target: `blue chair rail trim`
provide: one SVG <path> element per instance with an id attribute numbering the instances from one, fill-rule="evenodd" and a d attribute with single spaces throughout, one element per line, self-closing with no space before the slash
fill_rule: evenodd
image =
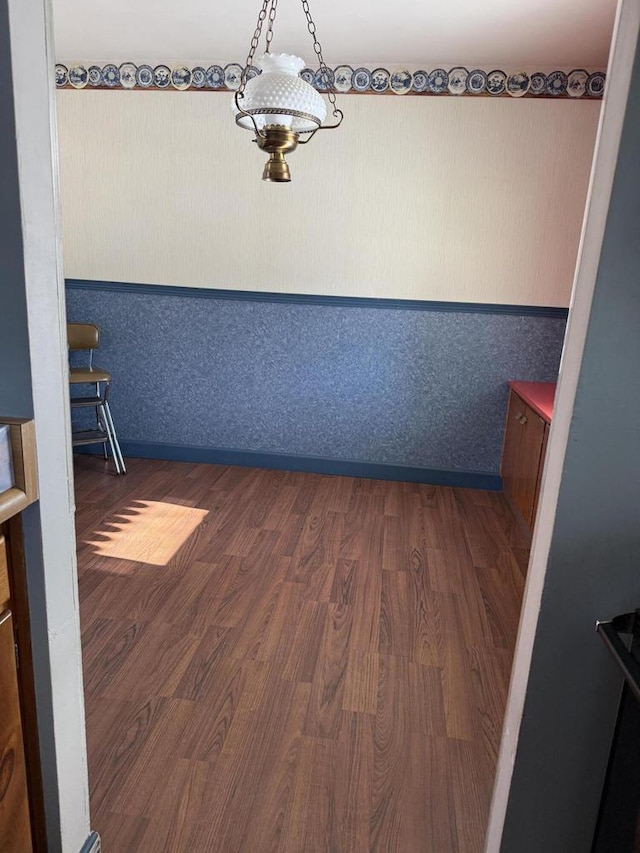
<path id="1" fill-rule="evenodd" d="M 405 310 L 420 311 L 547 317 L 567 319 L 569 309 L 561 307 L 480 303 L 342 296 L 297 294 L 175 286 L 171 285 L 145 284 L 74 279 L 66 279 L 66 285 L 69 289 L 132 293 L 194 298 L 308 305 L 329 305 L 362 308 L 377 308 L 389 310 Z"/>
<path id="2" fill-rule="evenodd" d="M 337 475 L 466 488 L 471 488 L 498 491 L 502 490 L 502 479 L 498 474 L 478 471 L 460 471 L 340 459 L 282 454 L 266 452 L 197 446 L 175 445 L 166 443 L 131 441 L 120 441 L 123 454 L 127 457 L 241 466 L 312 473 Z M 75 452 L 98 455 L 99 451 L 89 446 L 75 448 Z"/>

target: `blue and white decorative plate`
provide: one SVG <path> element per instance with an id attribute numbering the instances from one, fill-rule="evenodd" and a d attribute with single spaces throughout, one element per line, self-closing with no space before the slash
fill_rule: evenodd
<path id="1" fill-rule="evenodd" d="M 449 72 L 448 89 L 451 94 L 456 95 L 460 95 L 465 93 L 467 80 L 469 73 L 467 69 L 463 67 L 456 67 Z"/>
<path id="2" fill-rule="evenodd" d="M 474 69 L 469 74 L 467 78 L 466 84 L 468 92 L 472 94 L 481 94 L 486 90 L 487 84 L 487 76 L 485 72 L 480 69 Z"/>
<path id="3" fill-rule="evenodd" d="M 602 97 L 605 88 L 606 76 L 604 72 L 594 72 L 589 75 L 586 86 L 586 93 L 592 97 Z"/>
<path id="4" fill-rule="evenodd" d="M 56 64 L 55 69 L 55 77 L 56 87 L 60 88 L 65 86 L 69 80 L 67 67 L 61 64 Z"/>
<path id="5" fill-rule="evenodd" d="M 138 66 L 136 73 L 136 82 L 139 87 L 144 88 L 148 88 L 152 86 L 154 81 L 154 72 L 152 67 L 146 64 Z"/>
<path id="6" fill-rule="evenodd" d="M 507 92 L 514 97 L 521 97 L 526 94 L 530 86 L 530 78 L 523 70 L 509 75 L 506 86 Z"/>
<path id="7" fill-rule="evenodd" d="M 575 69 L 568 75 L 567 86 L 567 92 L 570 97 L 582 97 L 585 93 L 589 75 L 587 71 L 580 69 Z"/>
<path id="8" fill-rule="evenodd" d="M 546 84 L 547 80 L 546 75 L 541 72 L 535 72 L 531 75 L 530 80 L 529 93 L 533 95 L 543 95 L 546 91 Z"/>
<path id="9" fill-rule="evenodd" d="M 422 93 L 428 90 L 429 86 L 429 74 L 424 70 L 418 70 L 413 73 L 412 87 L 414 92 Z"/>
<path id="10" fill-rule="evenodd" d="M 170 85 L 171 79 L 171 71 L 169 67 L 165 65 L 158 65 L 153 70 L 153 81 L 155 86 L 162 89 L 166 88 Z"/>
<path id="11" fill-rule="evenodd" d="M 324 72 L 321 68 L 316 71 L 314 80 L 315 88 L 319 91 L 324 92 L 333 89 L 334 81 L 334 71 L 328 67 Z"/>
<path id="12" fill-rule="evenodd" d="M 315 74 L 313 70 L 309 68 L 305 67 L 300 73 L 300 77 L 307 83 L 312 86 L 315 86 Z"/>
<path id="13" fill-rule="evenodd" d="M 503 94 L 506 88 L 507 76 L 503 71 L 497 69 L 488 73 L 487 78 L 487 90 L 489 94 L 497 96 Z"/>
<path id="14" fill-rule="evenodd" d="M 86 68 L 81 65 L 74 65 L 69 70 L 68 75 L 68 79 L 71 86 L 77 89 L 81 89 L 88 85 L 88 73 Z"/>
<path id="15" fill-rule="evenodd" d="M 391 74 L 390 87 L 394 93 L 402 95 L 410 91 L 412 87 L 413 78 L 411 72 L 406 69 L 398 69 Z"/>
<path id="16" fill-rule="evenodd" d="M 192 74 L 190 69 L 185 66 L 178 66 L 171 71 L 171 82 L 174 88 L 181 90 L 185 90 L 189 88 L 191 84 Z"/>
<path id="17" fill-rule="evenodd" d="M 390 85 L 390 78 L 391 76 L 388 70 L 383 68 L 378 68 L 371 72 L 371 89 L 378 93 L 382 93 L 388 90 Z"/>
<path id="18" fill-rule="evenodd" d="M 435 69 L 429 74 L 428 81 L 430 91 L 435 94 L 440 94 L 446 92 L 448 88 L 448 82 L 449 80 L 447 72 L 443 69 Z"/>
<path id="19" fill-rule="evenodd" d="M 341 65 L 336 68 L 334 74 L 334 87 L 336 91 L 343 93 L 350 91 L 352 87 L 353 75 L 354 73 L 352 68 L 347 65 Z"/>
<path id="20" fill-rule="evenodd" d="M 103 66 L 102 71 L 102 84 L 110 88 L 113 88 L 118 86 L 120 82 L 120 76 L 118 67 L 113 64 L 108 64 Z"/>
<path id="21" fill-rule="evenodd" d="M 128 62 L 120 65 L 119 69 L 120 81 L 121 85 L 125 88 L 130 89 L 135 87 L 137 80 L 136 76 L 137 72 L 137 68 L 135 64 Z"/>
<path id="22" fill-rule="evenodd" d="M 204 87 L 206 83 L 206 71 L 203 67 L 197 66 L 192 69 L 191 74 L 191 80 L 192 84 L 195 88 L 199 89 Z"/>
<path id="23" fill-rule="evenodd" d="M 224 82 L 227 89 L 234 91 L 238 90 L 240 86 L 243 72 L 243 68 L 238 64 L 232 63 L 225 66 L 224 73 Z"/>
<path id="24" fill-rule="evenodd" d="M 224 88 L 225 78 L 225 73 L 223 68 L 218 65 L 212 65 L 207 69 L 206 76 L 206 84 L 208 88 L 217 89 Z"/>
<path id="25" fill-rule="evenodd" d="M 567 89 L 568 80 L 567 75 L 563 72 L 558 70 L 553 72 L 547 76 L 546 87 L 547 93 L 554 96 L 563 95 Z"/>
<path id="26" fill-rule="evenodd" d="M 254 66 L 250 66 L 247 72 L 247 81 L 248 81 L 260 75 L 262 73 L 261 72 L 258 68 Z"/>
<path id="27" fill-rule="evenodd" d="M 371 74 L 368 69 L 362 67 L 355 70 L 353 75 L 352 84 L 353 89 L 360 92 L 369 91 L 371 84 Z"/>
<path id="28" fill-rule="evenodd" d="M 100 86 L 102 81 L 101 68 L 96 65 L 91 65 L 88 70 L 88 84 L 93 87 Z"/>

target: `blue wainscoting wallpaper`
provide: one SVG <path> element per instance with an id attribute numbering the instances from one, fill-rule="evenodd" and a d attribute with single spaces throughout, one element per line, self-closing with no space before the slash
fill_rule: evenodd
<path id="1" fill-rule="evenodd" d="M 501 447 L 509 379 L 552 381 L 557 377 L 567 311 L 494 306 L 369 300 L 253 294 L 183 288 L 70 281 L 66 284 L 68 320 L 97 323 L 102 331 L 101 348 L 94 361 L 113 372 L 112 410 L 125 454 L 266 465 L 498 488 Z"/>

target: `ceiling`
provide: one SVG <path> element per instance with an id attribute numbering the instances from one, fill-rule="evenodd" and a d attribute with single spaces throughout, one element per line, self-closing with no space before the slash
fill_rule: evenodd
<path id="1" fill-rule="evenodd" d="M 556 68 L 606 68 L 617 0 L 485 0 L 429 1 L 407 0 L 309 0 L 328 64 L 435 67 L 442 64 L 530 70 Z M 244 61 L 260 7 L 257 0 L 86 0 L 53 0 L 57 60 L 144 62 Z M 299 53 L 311 64 L 314 56 L 299 0 L 280 0 L 273 47 L 276 51 Z"/>

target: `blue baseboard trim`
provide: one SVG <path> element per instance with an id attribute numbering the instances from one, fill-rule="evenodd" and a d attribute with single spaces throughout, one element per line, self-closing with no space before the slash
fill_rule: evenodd
<path id="1" fill-rule="evenodd" d="M 451 470 L 359 461 L 252 451 L 179 445 L 151 442 L 129 441 L 120 441 L 123 456 L 127 457 L 240 466 L 367 478 L 496 491 L 502 490 L 502 479 L 497 473 Z M 101 449 L 87 446 L 76 448 L 75 452 L 95 454 L 102 453 Z"/>
<path id="2" fill-rule="evenodd" d="M 91 832 L 91 833 L 81 848 L 80 853 L 101 853 L 101 843 L 100 838 L 97 832 Z"/>
<path id="3" fill-rule="evenodd" d="M 439 312 L 548 317 L 567 320 L 568 309 L 563 307 L 451 302 L 441 301 L 299 294 L 186 287 L 170 285 L 145 284 L 74 279 L 66 279 L 66 287 L 70 289 L 143 294 L 224 300 L 311 305 L 327 305 L 332 306 Z"/>

